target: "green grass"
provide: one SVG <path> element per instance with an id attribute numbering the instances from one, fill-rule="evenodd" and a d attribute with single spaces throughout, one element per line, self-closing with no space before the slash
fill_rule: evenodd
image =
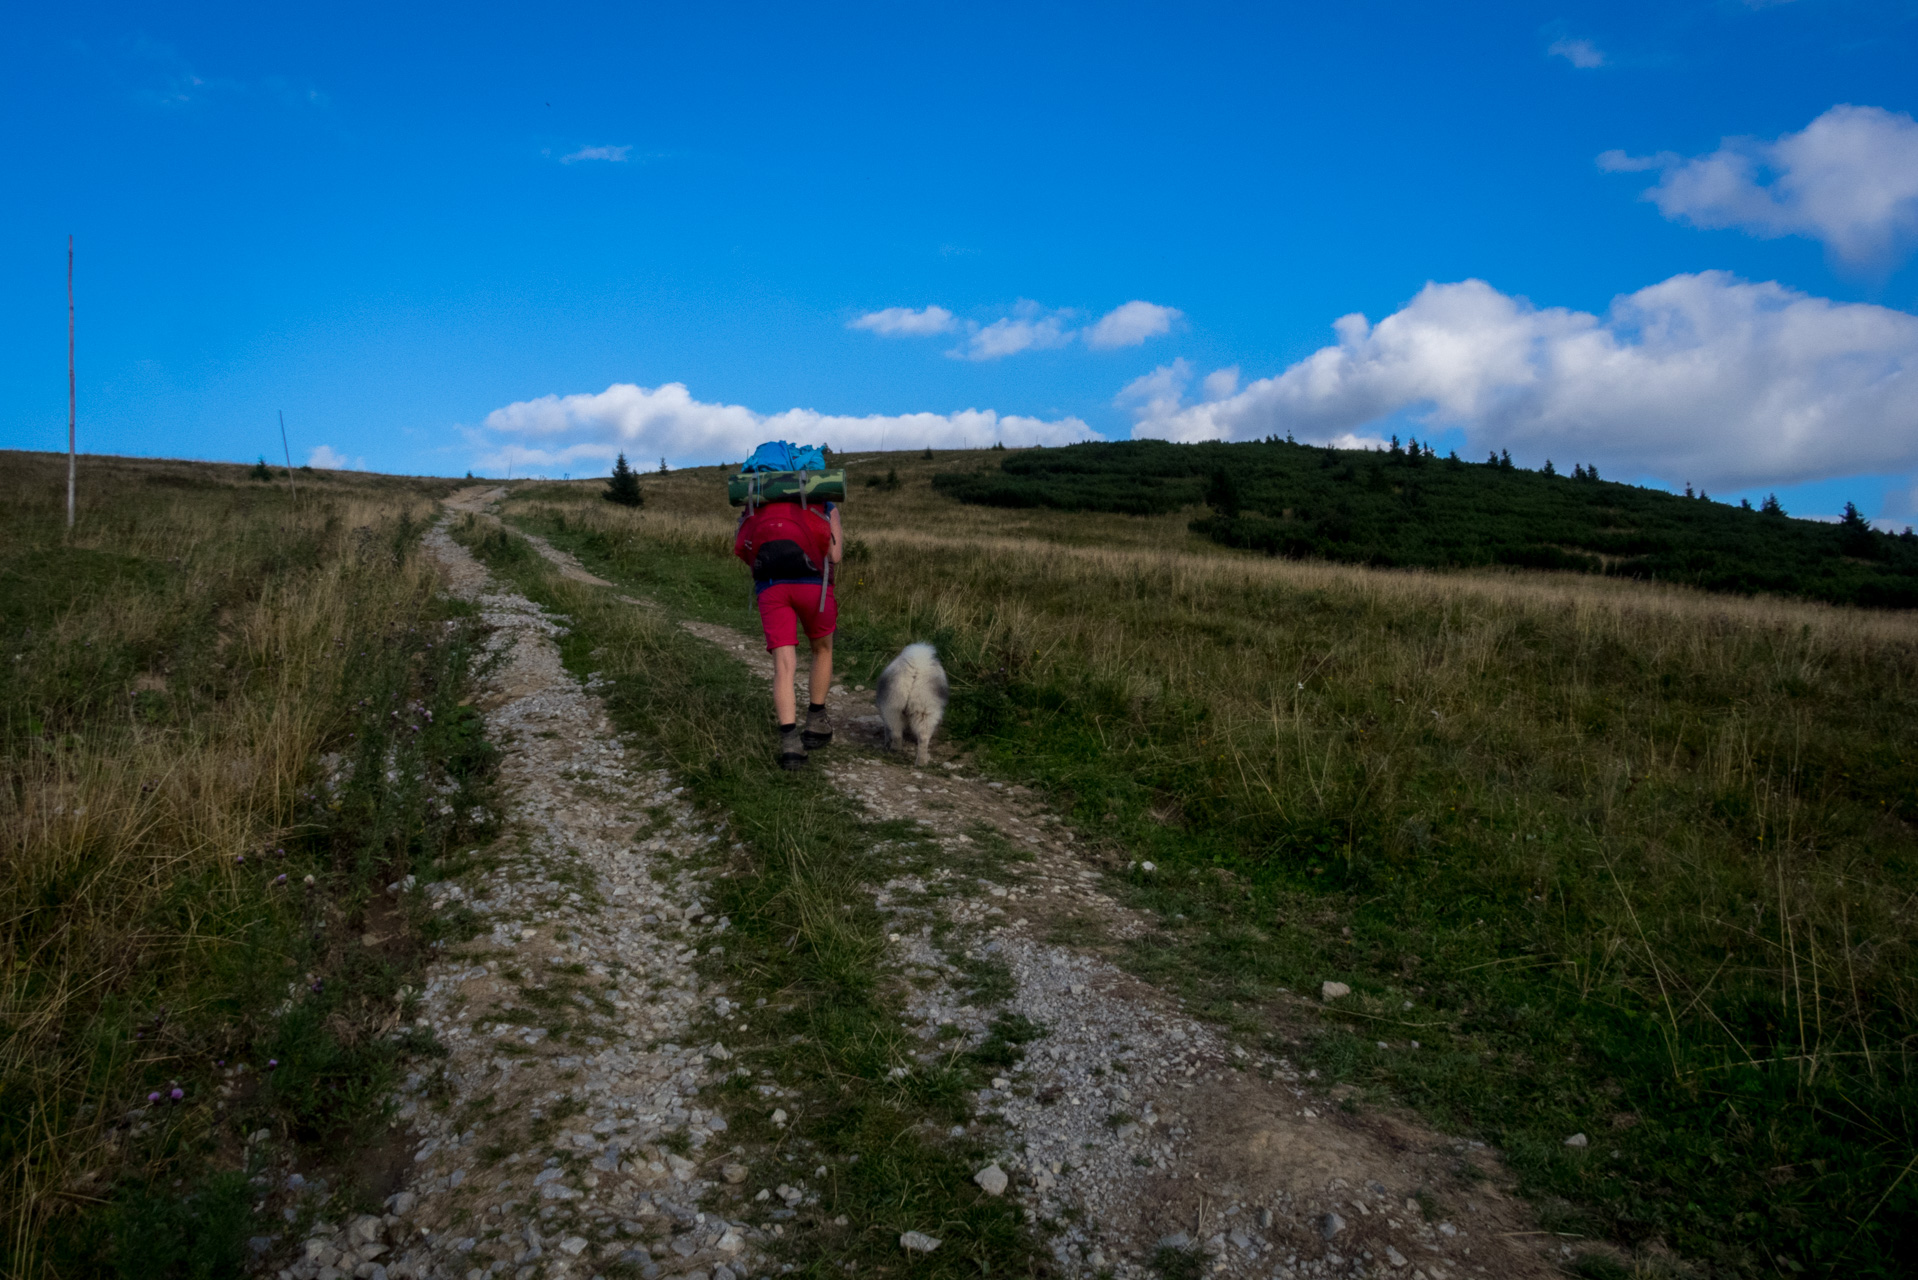
<path id="1" fill-rule="evenodd" d="M 958 508 L 910 477 L 902 502 L 846 519 L 874 548 L 841 598 L 849 682 L 913 639 L 938 643 L 956 690 L 947 730 L 997 771 L 1040 787 L 1097 856 L 1159 865 L 1118 885 L 1162 924 L 1123 958 L 1238 1034 L 1273 1038 L 1333 1079 L 1418 1107 L 1442 1127 L 1496 1143 L 1550 1228 L 1674 1250 L 1705 1274 L 1897 1275 L 1918 1237 L 1918 1097 L 1911 1060 L 1918 1031 L 1918 758 L 1908 743 L 1918 704 L 1918 635 L 1904 617 L 1708 597 L 1564 575 L 1437 578 L 1082 543 L 1098 517 L 1021 515 L 1020 539 L 994 539 Z M 654 482 L 645 518 L 605 517 L 581 506 L 529 505 L 524 518 L 587 553 L 596 571 L 647 583 L 688 608 L 744 623 L 742 573 L 723 555 L 705 476 Z M 1327 978 L 1352 983 L 1354 997 L 1321 1010 L 1315 994 Z"/>
<path id="2" fill-rule="evenodd" d="M 984 1196 L 970 1180 L 989 1152 L 985 1134 L 948 1135 L 970 1118 L 966 1094 L 1017 1053 L 1021 1028 L 992 1040 L 983 1055 L 938 1052 L 901 1025 L 903 989 L 886 965 L 884 925 L 870 892 L 903 855 L 904 824 L 873 824 L 817 774 L 784 774 L 775 765 L 769 701 L 763 685 L 734 658 L 676 628 L 668 616 L 618 603 L 610 592 L 564 582 L 513 537 L 476 523 L 462 533 L 496 571 L 533 599 L 569 618 L 561 650 L 571 670 L 601 674 L 615 722 L 647 744 L 700 806 L 725 821 L 746 850 L 711 887 L 710 909 L 733 920 L 711 977 L 727 982 L 728 997 L 752 1009 L 752 1032 L 744 1042 L 731 1030 L 711 1030 L 734 1051 L 737 1070 L 718 1089 L 733 1134 L 766 1152 L 760 1184 L 803 1181 L 821 1195 L 819 1205 L 803 1209 L 784 1245 L 801 1276 L 860 1274 L 934 1276 L 1030 1275 L 1049 1263 L 1014 1205 Z M 690 561 L 645 561 L 636 573 L 582 549 L 591 568 L 656 595 L 670 612 L 722 617 L 738 595 L 713 567 Z M 924 1231 L 945 1242 L 936 1253 L 909 1261 L 896 1240 L 906 1230 Z M 790 1091 L 776 1105 L 754 1092 L 765 1083 Z M 775 1105 L 791 1115 L 784 1128 L 769 1119 Z M 904 1079 L 889 1075 L 900 1064 L 912 1068 Z"/>
<path id="3" fill-rule="evenodd" d="M 1007 452 L 996 466 L 935 476 L 935 485 L 961 501 L 996 506 L 1157 515 L 1207 502 L 1193 528 L 1223 545 L 1278 555 L 1384 566 L 1446 567 L 1497 564 L 1606 573 L 1743 593 L 1772 592 L 1843 603 L 1908 608 L 1918 604 L 1918 537 L 1879 535 L 1857 517 L 1837 526 L 1606 481 L 1523 471 L 1506 461 L 1476 464 L 1400 449 L 1395 440 L 1391 452 L 1345 451 L 1281 442 L 1178 444 L 1144 441 Z"/>
<path id="4" fill-rule="evenodd" d="M 430 1039 L 391 1034 L 433 936 L 412 898 L 390 899 L 384 887 L 410 873 L 431 881 L 435 864 L 478 834 L 469 810 L 486 800 L 492 755 L 468 706 L 477 636 L 464 612 L 435 597 L 418 563 L 417 537 L 436 488 L 402 482 L 307 484 L 296 507 L 282 490 L 246 482 L 242 468 L 87 460 L 80 525 L 70 542 L 59 517 L 64 461 L 11 454 L 8 500 L 0 505 L 0 630 L 8 660 L 0 669 L 0 832 L 7 844 L 0 884 L 0 1181 L 8 1275 L 240 1276 L 252 1258 L 246 1238 L 286 1231 L 281 1174 L 288 1163 L 333 1183 L 336 1210 L 374 1203 L 390 1189 L 362 1180 L 354 1155 L 385 1136 L 388 1102 L 406 1058 L 436 1051 Z"/>

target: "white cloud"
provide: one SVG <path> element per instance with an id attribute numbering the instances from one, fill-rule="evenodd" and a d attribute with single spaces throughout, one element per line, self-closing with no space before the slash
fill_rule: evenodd
<path id="1" fill-rule="evenodd" d="M 1114 309 L 1084 331 L 1085 344 L 1095 349 L 1107 349 L 1141 345 L 1149 339 L 1168 333 L 1173 322 L 1183 316 L 1180 310 L 1134 299 Z"/>
<path id="2" fill-rule="evenodd" d="M 1837 303 L 1771 283 L 1747 283 L 1721 271 L 1678 276 L 1615 300 L 1605 316 L 1559 308 L 1537 309 L 1480 281 L 1427 285 L 1407 306 L 1373 326 L 1356 313 L 1334 322 L 1339 342 L 1216 403 L 1183 404 L 1181 396 L 1142 396 L 1134 436 L 1181 440 L 1244 439 L 1291 432 L 1306 440 L 1331 441 L 1394 413 L 1414 411 L 1435 428 L 1462 427 L 1473 452 L 1507 446 L 1532 461 L 1595 462 L 1616 473 L 1651 473 L 1723 489 L 1918 468 L 1918 316 L 1874 305 Z"/>
<path id="3" fill-rule="evenodd" d="M 1644 195 L 1668 218 L 1707 228 L 1737 228 L 1764 238 L 1798 235 L 1822 241 L 1836 258 L 1859 267 L 1891 265 L 1918 237 L 1918 124 L 1910 115 L 1841 103 L 1824 112 L 1801 131 L 1770 141 L 1728 137 L 1717 151 L 1685 160 L 1669 153 L 1639 159 L 1611 150 L 1598 157 L 1600 166 L 1613 171 L 1661 170 L 1661 180 Z"/>
<path id="4" fill-rule="evenodd" d="M 1593 69 L 1607 65 L 1606 54 L 1590 40 L 1583 39 L 1561 38 L 1554 41 L 1546 50 L 1548 56 L 1564 57 L 1573 67 L 1581 69 Z"/>
<path id="5" fill-rule="evenodd" d="M 560 164 L 570 164 L 585 161 L 603 161 L 617 163 L 626 163 L 633 146 L 629 145 L 587 146 L 560 158 Z"/>
<path id="6" fill-rule="evenodd" d="M 1167 333 L 1182 314 L 1176 309 L 1136 299 L 1114 309 L 1092 325 L 1082 329 L 1069 327 L 1077 313 L 1069 308 L 1050 310 L 1031 300 L 1021 300 L 1009 314 L 991 322 L 959 321 L 944 307 L 928 306 L 919 311 L 897 306 L 866 314 L 848 323 L 848 328 L 889 336 L 924 336 L 962 330 L 965 335 L 957 346 L 944 353 L 952 358 L 979 361 L 995 360 L 1030 350 L 1057 349 L 1081 340 L 1088 348 L 1103 349 L 1141 345 L 1151 338 Z"/>
<path id="7" fill-rule="evenodd" d="M 953 313 L 933 304 L 917 311 L 901 307 L 892 307 L 866 314 L 848 323 L 847 327 L 856 330 L 865 330 L 885 336 L 927 336 L 951 331 L 955 326 Z"/>
<path id="8" fill-rule="evenodd" d="M 328 445 L 322 444 L 313 449 L 309 456 L 306 465 L 319 470 L 364 470 L 364 459 L 351 459 L 341 454 Z"/>
<path id="9" fill-rule="evenodd" d="M 663 456 L 678 465 L 740 460 L 762 441 L 779 439 L 828 444 L 841 451 L 879 448 L 978 448 L 1001 442 L 1011 445 L 1060 444 L 1098 438 L 1076 417 L 1046 420 L 973 409 L 950 414 L 829 415 L 802 408 L 766 415 L 741 406 L 697 401 L 682 383 L 670 383 L 653 388 L 617 383 L 598 394 L 552 395 L 508 405 L 486 416 L 482 436 L 491 452 L 477 462 L 488 469 L 559 469 L 580 461 L 610 464 L 621 450 L 638 464 Z"/>
<path id="10" fill-rule="evenodd" d="M 993 360 L 1029 350 L 1058 348 L 1070 344 L 1076 333 L 1064 328 L 1064 321 L 1074 313 L 1067 310 L 1044 315 L 1034 304 L 1022 303 L 1025 313 L 1003 318 L 983 327 L 973 325 L 967 339 L 958 347 L 946 352 L 948 356 L 976 361 Z"/>
<path id="11" fill-rule="evenodd" d="M 1236 365 L 1212 371 L 1203 381 L 1203 398 L 1208 401 L 1224 400 L 1237 393 L 1241 369 Z"/>

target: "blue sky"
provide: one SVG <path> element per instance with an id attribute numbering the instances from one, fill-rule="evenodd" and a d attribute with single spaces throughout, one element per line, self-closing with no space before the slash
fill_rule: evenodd
<path id="1" fill-rule="evenodd" d="M 1364 439 L 1398 429 L 1480 457 L 1487 448 L 1730 497 L 1776 489 L 1795 513 L 1832 512 L 1847 498 L 1894 523 L 1918 516 L 1918 94 L 1918 3 L 1609 5 L 580 7 L 18 6 L 4 22 L 15 65 L 4 87 L 7 199 L 0 202 L 0 446 L 64 446 L 64 236 L 78 241 L 81 447 L 93 451 L 244 460 L 276 451 L 283 408 L 296 454 L 404 472 L 595 472 L 616 447 L 646 462 L 737 459 L 751 438 L 811 433 L 841 447 L 1126 437 Z"/>

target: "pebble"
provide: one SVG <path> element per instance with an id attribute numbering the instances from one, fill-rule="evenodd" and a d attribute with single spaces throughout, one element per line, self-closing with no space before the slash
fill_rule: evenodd
<path id="1" fill-rule="evenodd" d="M 1008 1175 L 996 1163 L 987 1166 L 974 1175 L 974 1181 L 989 1196 L 997 1197 L 1003 1194 L 1009 1183 Z"/>
<path id="2" fill-rule="evenodd" d="M 930 1253 L 940 1247 L 941 1240 L 917 1231 L 906 1231 L 899 1236 L 900 1247 L 912 1252 Z"/>

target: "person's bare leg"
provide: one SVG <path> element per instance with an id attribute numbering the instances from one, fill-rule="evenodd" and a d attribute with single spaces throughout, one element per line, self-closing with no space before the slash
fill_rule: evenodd
<path id="1" fill-rule="evenodd" d="M 825 704 L 831 688 L 832 670 L 832 652 L 831 635 L 812 640 L 812 648 L 809 693 L 811 704 L 807 712 L 802 741 L 809 750 L 821 749 L 829 745 L 832 739 L 832 726 Z"/>
<path id="2" fill-rule="evenodd" d="M 831 685 L 833 661 L 832 634 L 811 641 L 812 650 L 809 683 L 809 700 L 814 705 L 823 705 L 827 700 Z"/>
<path id="3" fill-rule="evenodd" d="M 777 723 L 781 726 L 795 724 L 797 719 L 795 685 L 797 661 L 796 645 L 786 645 L 773 649 L 774 670 L 773 693 Z"/>

